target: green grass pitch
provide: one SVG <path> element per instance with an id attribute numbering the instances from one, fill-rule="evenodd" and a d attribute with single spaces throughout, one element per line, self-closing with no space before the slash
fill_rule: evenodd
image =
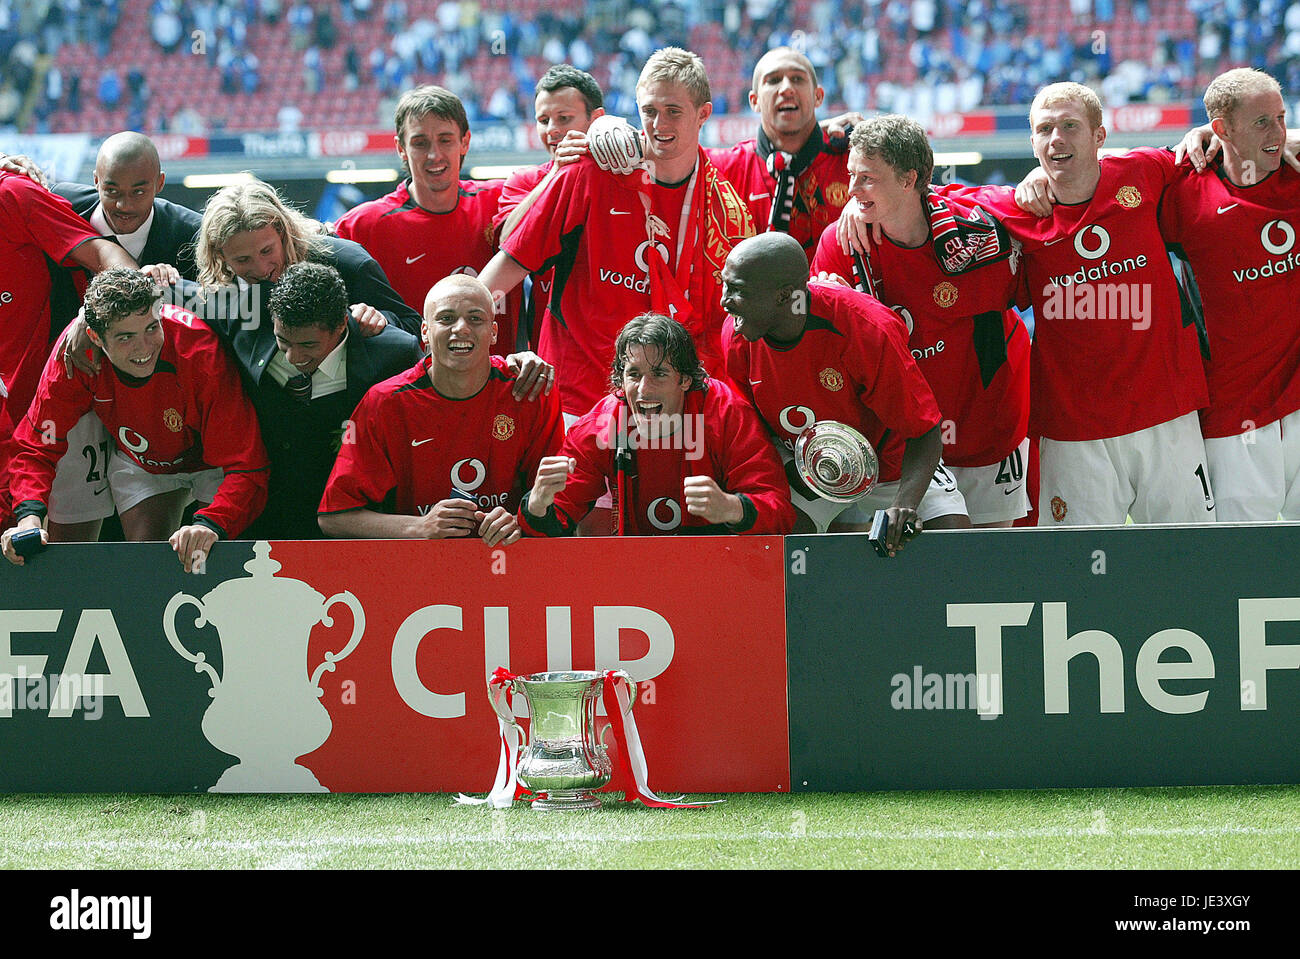
<path id="1" fill-rule="evenodd" d="M 523 801 L 508 810 L 455 806 L 448 795 L 215 796 L 13 795 L 0 797 L 6 828 L 0 842 L 0 866 L 6 869 L 311 869 L 639 868 L 890 869 L 1300 869 L 1300 786 L 1231 787 L 833 794 L 741 794 L 703 810 L 659 811 L 606 799 L 604 809 L 590 812 L 534 812 Z"/>

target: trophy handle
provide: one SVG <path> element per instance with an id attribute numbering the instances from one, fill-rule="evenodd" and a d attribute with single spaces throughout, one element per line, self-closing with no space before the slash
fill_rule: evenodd
<path id="1" fill-rule="evenodd" d="M 322 673 L 327 671 L 334 672 L 337 662 L 347 657 L 358 645 L 365 628 L 365 618 L 364 611 L 356 597 L 349 591 L 344 591 L 331 596 L 325 603 L 325 613 L 320 622 L 330 628 L 334 621 L 327 611 L 335 604 L 341 602 L 349 606 L 354 616 L 354 626 L 352 635 L 346 646 L 338 654 L 327 651 L 324 655 L 324 660 L 311 675 L 310 682 L 318 699 L 324 695 L 319 683 Z"/>
<path id="2" fill-rule="evenodd" d="M 171 646 L 185 659 L 195 664 L 194 672 L 205 672 L 212 683 L 208 693 L 214 699 L 220 686 L 220 678 L 213 666 L 206 662 L 206 655 L 202 652 L 192 653 L 182 645 L 175 631 L 175 614 L 183 606 L 192 604 L 199 612 L 194 625 L 199 628 L 208 624 L 205 608 L 200 600 L 188 594 L 178 593 L 171 598 L 164 612 L 163 625 L 164 632 Z"/>
<path id="3" fill-rule="evenodd" d="M 513 681 L 495 685 L 488 683 L 488 699 L 494 711 L 500 719 L 510 726 L 520 728 L 511 707 L 507 702 L 505 694 L 506 690 L 513 690 Z"/>
<path id="4" fill-rule="evenodd" d="M 614 675 L 625 680 L 629 687 L 629 701 L 625 714 L 630 714 L 637 700 L 638 692 L 638 685 L 636 681 L 632 680 L 628 674 L 623 670 L 615 670 Z"/>

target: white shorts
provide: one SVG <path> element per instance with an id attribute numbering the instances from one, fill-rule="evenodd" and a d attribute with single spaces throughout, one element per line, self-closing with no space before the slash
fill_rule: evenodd
<path id="1" fill-rule="evenodd" d="M 893 504 L 901 480 L 878 484 L 864 497 L 849 505 L 816 497 L 809 498 L 801 488 L 792 485 L 790 489 L 792 503 L 797 509 L 814 522 L 819 532 L 825 532 L 833 522 L 850 523 L 870 526 L 876 510 L 889 508 Z M 923 524 L 932 519 L 948 515 L 966 515 L 966 506 L 954 477 L 941 462 L 936 470 L 916 512 Z M 792 455 L 782 444 L 777 447 L 786 463 L 792 461 Z"/>
<path id="2" fill-rule="evenodd" d="M 1030 512 L 1026 480 L 1029 441 L 1027 437 L 1001 462 L 979 467 L 965 467 L 949 466 L 949 470 L 956 479 L 972 524 L 977 525 L 1017 520 Z"/>
<path id="3" fill-rule="evenodd" d="M 1215 506 L 1197 414 L 1190 413 L 1167 422 L 1129 434 L 1091 441 L 1060 441 L 1042 437 L 1040 448 L 1039 526 L 1123 525 L 1129 515 L 1137 524 L 1191 524 L 1215 522 Z"/>
<path id="4" fill-rule="evenodd" d="M 1215 495 L 1217 520 L 1221 522 L 1273 522 L 1279 518 L 1290 521 L 1300 520 L 1300 411 L 1296 411 L 1279 420 L 1247 433 L 1230 437 L 1206 438 L 1204 442 L 1210 477 Z"/>
<path id="5" fill-rule="evenodd" d="M 114 498 L 110 490 L 110 469 L 120 457 L 112 440 L 96 414 L 91 412 L 84 415 L 68 433 L 68 450 L 58 461 L 49 494 L 47 514 L 50 521 L 66 525 L 101 520 L 112 515 L 115 510 Z"/>
<path id="6" fill-rule="evenodd" d="M 187 489 L 192 492 L 194 500 L 206 505 L 212 502 L 225 474 L 221 468 L 213 468 L 192 473 L 154 474 L 145 470 L 128 457 L 119 453 L 114 459 L 110 475 L 110 484 L 119 512 L 125 512 L 149 498 L 181 489 Z"/>

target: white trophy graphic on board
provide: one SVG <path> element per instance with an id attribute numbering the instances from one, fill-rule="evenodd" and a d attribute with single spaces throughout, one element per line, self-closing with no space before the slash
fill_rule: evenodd
<path id="1" fill-rule="evenodd" d="M 270 557 L 270 543 L 261 540 L 254 545 L 255 558 L 243 566 L 252 575 L 223 582 L 201 600 L 181 592 L 170 599 L 163 617 L 164 632 L 173 648 L 212 680 L 209 694 L 214 700 L 205 713 L 200 727 L 209 743 L 241 760 L 226 770 L 209 792 L 327 792 L 312 772 L 294 760 L 320 747 L 329 737 L 333 723 L 321 701 L 320 677 L 356 649 L 365 627 L 364 611 L 355 596 L 346 590 L 327 598 L 304 582 L 274 575 L 282 566 Z M 307 650 L 311 633 L 316 624 L 334 625 L 328 609 L 341 602 L 351 607 L 354 619 L 352 636 L 340 653 L 325 652 L 324 659 L 308 677 Z M 212 622 L 220 636 L 223 667 L 220 677 L 203 652 L 189 652 L 175 634 L 175 615 L 186 604 L 197 608 L 196 628 Z"/>

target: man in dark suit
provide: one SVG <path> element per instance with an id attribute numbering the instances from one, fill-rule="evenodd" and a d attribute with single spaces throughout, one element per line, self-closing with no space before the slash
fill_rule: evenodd
<path id="1" fill-rule="evenodd" d="M 208 321 L 232 348 L 256 411 L 271 463 L 269 498 L 263 514 L 243 533 L 244 538 L 317 539 L 322 536 L 315 516 L 340 443 L 351 441 L 348 418 L 368 388 L 416 364 L 422 352 L 417 338 L 391 324 L 374 335 L 366 336 L 349 313 L 348 290 L 334 268 L 306 260 L 286 268 L 269 297 L 270 323 L 247 324 L 235 316 L 210 315 Z"/>
<path id="2" fill-rule="evenodd" d="M 155 145 L 147 136 L 133 132 L 121 132 L 103 141 L 96 158 L 93 186 L 68 182 L 58 183 L 51 189 L 71 203 L 75 212 L 89 222 L 97 232 L 124 247 L 141 265 L 170 264 L 184 279 L 197 280 L 194 245 L 202 219 L 199 213 L 157 196 L 166 180 Z M 70 271 L 50 263 L 53 286 L 51 297 L 53 330 L 62 330 L 77 313 L 81 298 Z"/>

